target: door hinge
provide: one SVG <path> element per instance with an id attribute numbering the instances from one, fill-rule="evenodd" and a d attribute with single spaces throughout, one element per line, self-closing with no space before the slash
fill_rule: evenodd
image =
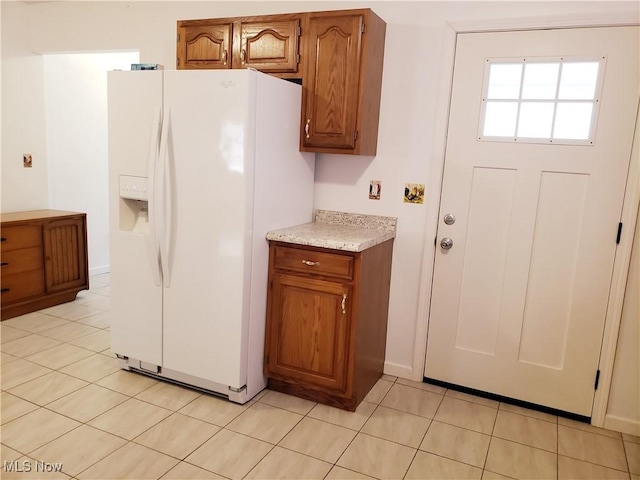
<path id="1" fill-rule="evenodd" d="M 298 26 L 297 29 L 297 36 L 301 36 L 302 32 L 302 30 L 300 26 Z"/>
<path id="2" fill-rule="evenodd" d="M 597 370 L 595 379 L 594 390 L 596 390 L 598 389 L 600 373 L 600 370 Z"/>
<path id="3" fill-rule="evenodd" d="M 357 141 L 358 137 L 358 131 L 356 130 L 354 134 L 354 141 Z"/>
<path id="4" fill-rule="evenodd" d="M 621 221 L 618 226 L 617 234 L 616 239 L 616 244 L 619 244 L 621 239 L 621 235 L 623 226 L 623 224 Z"/>
<path id="5" fill-rule="evenodd" d="M 178 32 L 177 37 L 177 41 L 179 44 L 180 40 L 180 35 Z"/>
<path id="6" fill-rule="evenodd" d="M 364 21 L 361 25 L 361 33 L 365 33 L 365 24 Z"/>
<path id="7" fill-rule="evenodd" d="M 300 62 L 300 55 L 298 54 L 296 54 L 296 63 L 299 64 Z"/>

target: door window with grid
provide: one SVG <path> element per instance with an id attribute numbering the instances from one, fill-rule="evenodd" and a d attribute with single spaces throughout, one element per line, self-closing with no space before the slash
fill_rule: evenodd
<path id="1" fill-rule="evenodd" d="M 592 145 L 594 137 L 605 61 L 604 57 L 587 59 L 553 58 L 537 59 L 486 59 L 484 77 L 482 105 L 479 125 L 478 140 L 511 142 L 577 144 Z"/>

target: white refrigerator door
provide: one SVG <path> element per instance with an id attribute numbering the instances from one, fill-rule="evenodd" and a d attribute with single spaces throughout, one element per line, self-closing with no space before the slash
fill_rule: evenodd
<path id="1" fill-rule="evenodd" d="M 164 217 L 168 234 L 164 240 L 168 254 L 165 273 L 164 304 L 163 367 L 236 388 L 246 384 L 246 361 L 251 240 L 253 160 L 248 148 L 248 138 L 253 136 L 250 111 L 252 92 L 255 88 L 255 74 L 244 70 L 226 72 L 212 71 L 165 71 L 164 91 L 166 144 L 166 158 L 162 159 L 167 199 Z"/>
<path id="2" fill-rule="evenodd" d="M 151 153 L 151 137 L 157 135 L 159 118 L 162 104 L 163 72 L 137 71 L 108 71 L 109 195 L 110 221 L 111 325 L 112 347 L 113 352 L 156 365 L 162 365 L 162 287 L 154 280 L 152 255 L 149 251 L 150 237 L 149 224 L 145 224 L 144 208 L 150 206 L 142 201 L 120 198 L 119 185 L 121 176 L 148 177 Z"/>

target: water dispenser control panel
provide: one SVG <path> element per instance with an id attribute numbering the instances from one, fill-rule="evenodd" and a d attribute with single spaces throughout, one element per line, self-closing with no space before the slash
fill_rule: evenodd
<path id="1" fill-rule="evenodd" d="M 146 177 L 120 175 L 120 197 L 130 199 L 148 201 L 148 178 Z"/>

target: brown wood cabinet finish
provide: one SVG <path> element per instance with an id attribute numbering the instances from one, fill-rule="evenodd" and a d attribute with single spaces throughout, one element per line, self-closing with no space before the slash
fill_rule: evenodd
<path id="1" fill-rule="evenodd" d="M 265 374 L 269 379 L 269 388 L 352 411 L 357 407 L 382 374 L 385 354 L 387 320 L 393 239 L 361 252 L 348 252 L 274 242 L 270 242 L 269 279 L 265 349 Z"/>
<path id="2" fill-rule="evenodd" d="M 312 12 L 250 17 L 178 21 L 177 68 L 243 68 L 250 67 L 281 78 L 302 80 L 303 89 L 302 98 L 300 150 L 309 152 L 366 155 L 373 156 L 377 151 L 378 130 L 386 23 L 369 9 Z"/>
<path id="3" fill-rule="evenodd" d="M 86 225 L 86 214 L 52 210 L 36 211 L 2 214 L 0 218 L 2 231 L 1 254 L 1 281 L 2 297 L 1 316 L 2 320 L 73 300 L 79 291 L 88 288 L 88 275 Z"/>
<path id="4" fill-rule="evenodd" d="M 328 153 L 375 155 L 377 151 L 377 143 L 386 23 L 369 9 L 310 13 L 306 19 L 303 38 L 304 45 L 305 71 L 303 78 L 303 102 L 301 150 Z"/>
<path id="5" fill-rule="evenodd" d="M 300 23 L 300 17 L 296 15 L 276 15 L 256 17 L 195 20 L 178 21 L 177 69 L 253 68 L 283 78 L 290 78 L 298 76 Z"/>
<path id="6" fill-rule="evenodd" d="M 233 23 L 224 22 L 211 22 L 206 25 L 178 26 L 178 69 L 228 69 L 232 67 L 231 53 Z"/>

